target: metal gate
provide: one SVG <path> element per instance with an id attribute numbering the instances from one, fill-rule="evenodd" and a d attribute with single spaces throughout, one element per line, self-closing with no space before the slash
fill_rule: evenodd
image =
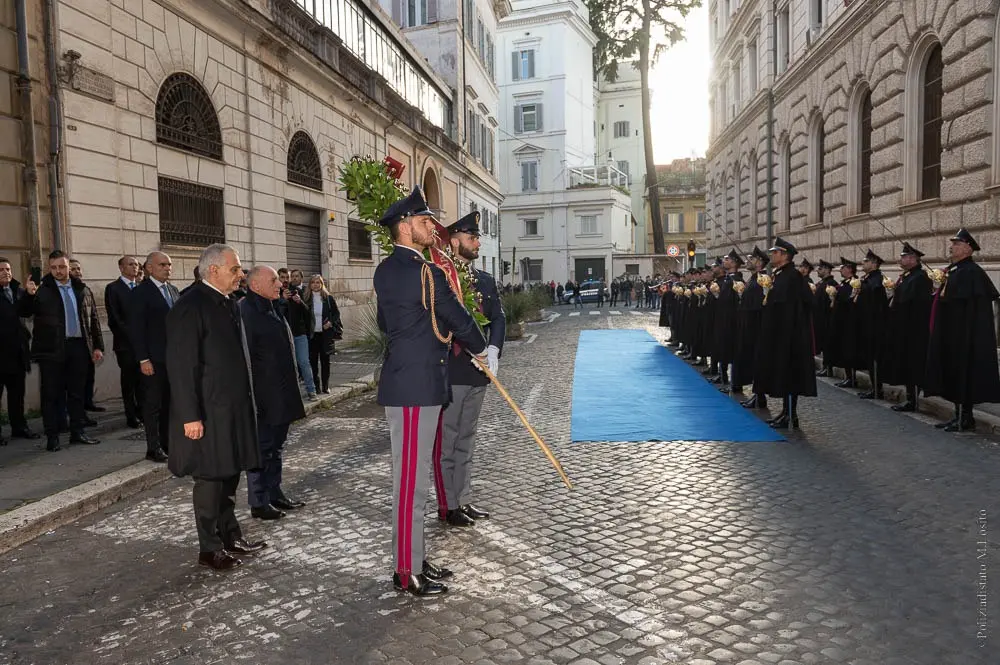
<path id="1" fill-rule="evenodd" d="M 577 258 L 575 261 L 575 278 L 578 283 L 590 279 L 597 280 L 605 278 L 605 260 L 602 258 Z"/>
<path id="2" fill-rule="evenodd" d="M 321 211 L 285 203 L 285 230 L 287 261 L 287 268 L 302 270 L 307 279 L 314 274 L 322 274 L 322 251 L 320 229 Z"/>

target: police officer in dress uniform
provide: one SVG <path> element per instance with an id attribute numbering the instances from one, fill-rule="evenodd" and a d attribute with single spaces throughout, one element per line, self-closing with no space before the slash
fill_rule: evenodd
<path id="1" fill-rule="evenodd" d="M 881 354 L 884 350 L 884 338 L 887 322 L 888 300 L 883 282 L 883 275 L 880 268 L 884 262 L 882 258 L 869 249 L 863 262 L 865 276 L 861 284 L 861 289 L 856 301 L 858 314 L 858 348 L 860 365 L 868 370 L 871 383 L 871 390 L 857 394 L 862 399 L 883 399 L 882 378 L 879 374 L 880 368 Z"/>
<path id="2" fill-rule="evenodd" d="M 891 408 L 898 412 L 911 412 L 917 410 L 917 396 L 918 386 L 922 386 L 926 361 L 931 307 L 933 296 L 932 282 L 921 264 L 922 253 L 904 241 L 899 263 L 903 271 L 889 295 L 889 304 L 882 379 L 889 384 L 906 386 L 906 401 Z"/>
<path id="3" fill-rule="evenodd" d="M 472 463 L 478 421 L 489 379 L 471 364 L 466 354 L 452 352 L 449 356 L 449 375 L 452 397 L 442 417 L 442 433 L 435 457 L 435 476 L 439 518 L 454 526 L 472 526 L 477 519 L 489 519 L 490 514 L 471 504 L 471 481 Z M 474 261 L 479 257 L 479 212 L 472 212 L 447 228 L 453 257 L 459 270 L 471 268 L 475 275 L 474 287 L 479 294 L 480 310 L 489 321 L 486 326 L 488 366 L 491 372 L 496 374 L 505 335 L 505 318 L 495 281 L 489 273 L 474 268 Z"/>
<path id="4" fill-rule="evenodd" d="M 804 257 L 799 262 L 797 268 L 800 273 L 805 279 L 808 284 L 813 284 L 814 282 L 810 276 L 814 269 L 813 264 Z"/>
<path id="5" fill-rule="evenodd" d="M 956 415 L 951 421 L 935 426 L 950 432 L 974 429 L 973 408 L 975 404 L 1000 402 L 1000 374 L 998 370 L 997 345 L 993 314 L 993 303 L 1000 295 L 986 273 L 972 258 L 972 253 L 981 249 L 973 236 L 964 228 L 951 238 L 950 257 L 952 261 L 945 272 L 945 281 L 936 294 L 932 308 L 930 337 L 924 387 L 925 396 L 940 396 L 955 403 Z"/>
<path id="6" fill-rule="evenodd" d="M 711 382 L 721 382 L 721 376 L 718 356 L 715 346 L 715 339 L 716 317 L 718 305 L 716 296 L 711 293 L 711 284 L 715 283 L 720 289 L 725 279 L 725 270 L 722 257 L 717 257 L 713 266 L 711 273 L 707 278 L 705 284 L 709 291 L 709 295 L 704 298 L 703 308 L 705 316 L 703 320 L 703 328 L 700 338 L 702 346 L 702 352 L 698 355 L 711 358 L 707 368 L 701 372 Z"/>
<path id="7" fill-rule="evenodd" d="M 831 342 L 831 327 L 833 302 L 827 292 L 827 288 L 832 287 L 836 289 L 838 285 L 832 274 L 835 267 L 825 260 L 819 260 L 817 267 L 817 272 L 820 279 L 816 286 L 816 290 L 814 294 L 814 336 L 816 353 L 823 356 L 823 368 L 816 376 L 829 377 L 833 376 L 828 349 Z"/>
<path id="8" fill-rule="evenodd" d="M 743 282 L 743 276 L 739 271 L 745 261 L 734 248 L 723 260 L 725 275 L 721 280 L 719 294 L 716 305 L 716 318 L 714 331 L 713 360 L 718 362 L 719 372 L 719 380 L 712 383 L 721 383 L 723 392 L 742 392 L 742 385 L 729 382 L 730 377 L 729 366 L 735 361 L 737 333 L 737 312 L 739 304 L 739 297 L 734 287 L 735 281 Z"/>
<path id="9" fill-rule="evenodd" d="M 811 333 L 812 303 L 811 291 L 805 279 L 794 267 L 793 260 L 797 250 L 792 244 L 778 237 L 773 247 L 769 249 L 771 263 L 774 267 L 771 290 L 766 294 L 761 320 L 760 342 L 758 346 L 754 388 L 754 393 L 763 393 L 783 399 L 781 414 L 767 423 L 775 428 L 798 427 L 797 405 L 799 396 L 816 396 L 817 392 Z"/>
<path id="10" fill-rule="evenodd" d="M 748 263 L 751 273 L 739 304 L 738 317 L 738 348 L 733 371 L 733 381 L 735 385 L 744 386 L 754 384 L 755 361 L 759 337 L 764 295 L 763 289 L 758 282 L 758 276 L 765 268 L 769 262 L 769 256 L 756 246 L 748 257 Z M 741 405 L 746 408 L 767 409 L 767 397 L 765 393 L 756 392 Z"/>
<path id="11" fill-rule="evenodd" d="M 459 341 L 483 362 L 487 362 L 486 343 L 476 322 L 455 296 L 443 271 L 425 260 L 422 251 L 435 245 L 435 220 L 433 211 L 429 210 L 418 186 L 410 195 L 390 206 L 379 222 L 390 229 L 396 248 L 376 269 L 374 278 L 379 326 L 389 339 L 378 388 L 378 403 L 384 406 L 390 432 L 393 470 L 393 528 L 394 588 L 419 596 L 441 594 L 449 590 L 440 580 L 452 575 L 451 571 L 430 564 L 425 558 L 423 520 L 435 442 L 440 431 L 442 410 L 449 400 L 448 361 L 452 339 Z"/>
<path id="12" fill-rule="evenodd" d="M 851 282 L 856 277 L 857 263 L 841 256 L 840 261 L 840 272 L 842 279 L 837 291 L 832 312 L 830 334 L 825 355 L 829 355 L 828 359 L 830 367 L 842 367 L 845 371 L 845 379 L 834 384 L 838 387 L 852 387 L 856 386 L 855 369 L 858 365 L 856 322 L 857 315 Z"/>

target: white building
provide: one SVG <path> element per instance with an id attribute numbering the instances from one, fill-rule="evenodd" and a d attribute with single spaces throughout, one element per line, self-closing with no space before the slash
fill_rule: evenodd
<path id="1" fill-rule="evenodd" d="M 502 259 L 512 261 L 515 282 L 562 281 L 610 276 L 612 254 L 635 251 L 635 231 L 626 174 L 597 157 L 595 91 L 592 54 L 596 39 L 590 28 L 586 5 L 580 0 L 554 3 L 546 0 L 514 0 L 513 13 L 499 23 L 497 80 L 500 88 L 500 145 L 498 165 L 505 200 L 501 209 Z"/>
<path id="2" fill-rule="evenodd" d="M 599 77 L 595 101 L 597 112 L 596 132 L 598 145 L 597 159 L 615 166 L 627 176 L 631 199 L 632 213 L 637 223 L 636 243 L 635 252 L 642 254 L 647 252 L 647 218 L 644 195 L 646 171 L 642 109 L 641 79 L 639 70 L 630 62 L 621 62 L 619 66 L 615 82 L 610 82 L 603 76 Z"/>
<path id="3" fill-rule="evenodd" d="M 378 0 L 410 41 L 427 60 L 433 70 L 455 90 L 454 117 L 458 140 L 463 149 L 461 158 L 469 175 L 460 182 L 453 183 L 459 193 L 460 209 L 447 217 L 452 221 L 474 210 L 481 211 L 481 235 L 480 268 L 500 277 L 499 209 L 502 198 L 497 175 L 497 147 L 499 91 L 496 82 L 496 36 L 498 20 L 511 12 L 509 0 Z"/>

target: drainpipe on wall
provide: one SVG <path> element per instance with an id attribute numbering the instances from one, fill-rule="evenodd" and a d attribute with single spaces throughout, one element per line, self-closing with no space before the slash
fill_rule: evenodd
<path id="1" fill-rule="evenodd" d="M 23 174 L 26 196 L 26 211 L 29 223 L 30 266 L 34 268 L 42 266 L 42 248 L 37 189 L 37 162 L 31 77 L 30 76 L 26 0 L 15 0 L 18 66 L 17 87 L 20 98 L 22 126 L 22 153 L 25 162 Z"/>
<path id="2" fill-rule="evenodd" d="M 249 203 L 248 212 L 250 228 L 250 249 L 249 264 L 254 266 L 256 253 L 255 238 L 255 224 L 253 194 L 255 192 L 252 161 L 252 139 L 249 106 L 250 102 L 249 91 L 249 76 L 248 72 L 249 62 L 247 44 L 247 33 L 244 29 L 243 36 L 243 54 L 244 64 L 243 87 L 245 108 L 244 119 L 244 124 L 246 140 L 248 179 Z"/>
<path id="3" fill-rule="evenodd" d="M 52 233 L 55 247 L 62 247 L 62 225 L 59 189 L 60 160 L 62 136 L 61 129 L 62 111 L 58 81 L 57 51 L 55 29 L 55 6 L 53 0 L 45 0 L 45 29 L 44 40 L 46 52 L 46 61 L 47 75 L 50 87 L 49 98 L 49 162 L 48 175 Z"/>
<path id="4" fill-rule="evenodd" d="M 773 91 L 769 87 L 768 95 L 767 136 L 767 201 L 766 242 L 769 247 L 773 246 L 773 226 L 774 222 L 773 201 L 774 195 L 773 176 L 774 160 L 773 153 L 774 127 L 773 108 L 774 104 Z"/>

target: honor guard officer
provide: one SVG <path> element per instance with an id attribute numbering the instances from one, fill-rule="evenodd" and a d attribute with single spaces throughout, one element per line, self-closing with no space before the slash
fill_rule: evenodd
<path id="1" fill-rule="evenodd" d="M 451 401 L 445 409 L 442 421 L 442 433 L 435 457 L 435 476 L 439 518 L 454 526 L 472 526 L 476 520 L 490 518 L 489 513 L 471 504 L 471 473 L 478 421 L 489 379 L 471 364 L 465 353 L 453 353 L 449 356 L 449 373 L 452 395 Z M 453 258 L 458 269 L 471 271 L 480 311 L 490 321 L 486 326 L 488 366 L 492 374 L 496 374 L 505 335 L 505 317 L 494 278 L 488 273 L 475 269 L 474 262 L 479 256 L 480 241 L 479 212 L 472 212 L 447 228 Z"/>
<path id="2" fill-rule="evenodd" d="M 824 260 L 819 260 L 817 270 L 820 280 L 817 284 L 814 296 L 814 329 L 816 353 L 823 356 L 823 368 L 816 376 L 833 377 L 833 372 L 828 351 L 831 335 L 831 326 L 833 302 L 827 291 L 831 286 L 835 291 L 838 286 L 836 281 L 832 274 L 835 268 L 832 264 Z"/>
<path id="3" fill-rule="evenodd" d="M 922 253 L 904 241 L 899 261 L 902 273 L 889 293 L 890 298 L 887 322 L 885 365 L 882 378 L 884 382 L 894 385 L 903 385 L 906 389 L 906 402 L 891 408 L 899 413 L 917 411 L 917 397 L 918 387 L 922 386 L 926 362 L 933 291 L 932 282 L 921 262 Z"/>
<path id="4" fill-rule="evenodd" d="M 428 207 L 418 186 L 410 195 L 390 206 L 378 223 L 388 227 L 395 244 L 394 252 L 376 268 L 374 278 L 379 326 L 389 339 L 378 389 L 378 403 L 384 406 L 390 432 L 393 474 L 393 528 L 394 588 L 419 596 L 442 594 L 449 589 L 439 581 L 452 575 L 451 571 L 432 565 L 425 559 L 423 522 L 435 441 L 440 430 L 442 409 L 449 399 L 448 361 L 452 339 L 459 341 L 485 363 L 486 343 L 476 322 L 455 296 L 443 271 L 424 259 L 423 251 L 435 245 L 435 215 Z"/>
<path id="5" fill-rule="evenodd" d="M 857 299 L 858 351 L 860 365 L 868 370 L 871 383 L 871 390 L 857 394 L 863 399 L 883 399 L 882 379 L 879 375 L 881 359 L 884 348 L 884 339 L 888 309 L 888 303 L 881 270 L 883 259 L 869 249 L 863 263 L 865 273 Z"/>

